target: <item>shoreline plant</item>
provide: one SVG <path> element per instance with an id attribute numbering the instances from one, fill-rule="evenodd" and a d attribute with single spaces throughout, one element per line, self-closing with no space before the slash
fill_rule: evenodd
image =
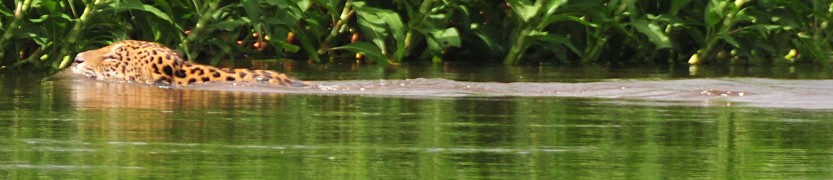
<path id="1" fill-rule="evenodd" d="M 470 61 L 476 63 L 500 63 L 512 65 L 542 62 L 556 64 L 610 64 L 625 65 L 648 64 L 733 64 L 772 65 L 802 63 L 829 66 L 833 48 L 830 25 L 833 15 L 833 0 L 712 0 L 704 1 L 682 0 L 669 1 L 657 0 L 638 1 L 634 0 L 515 0 L 493 1 L 455 0 L 404 0 L 382 1 L 360 0 L 251 0 L 231 1 L 223 0 L 191 1 L 87 0 L 16 0 L 0 2 L 0 64 L 5 68 L 29 68 L 52 72 L 67 67 L 76 53 L 108 44 L 123 39 L 134 39 L 159 42 L 180 51 L 187 59 L 215 65 L 225 60 L 234 61 L 249 58 L 287 58 L 322 63 L 343 59 L 357 59 L 378 64 L 396 64 L 409 61 Z"/>

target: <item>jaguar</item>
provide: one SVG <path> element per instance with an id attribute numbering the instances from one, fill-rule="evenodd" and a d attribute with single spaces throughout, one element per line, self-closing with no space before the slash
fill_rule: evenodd
<path id="1" fill-rule="evenodd" d="M 164 86 L 189 86 L 197 83 L 216 82 L 260 82 L 286 86 L 302 87 L 311 85 L 310 83 L 296 79 L 284 73 L 270 70 L 237 69 L 221 68 L 187 61 L 175 51 L 158 43 L 134 40 L 124 40 L 101 48 L 85 51 L 77 54 L 70 69 L 75 74 L 87 77 L 92 79 L 134 82 Z"/>

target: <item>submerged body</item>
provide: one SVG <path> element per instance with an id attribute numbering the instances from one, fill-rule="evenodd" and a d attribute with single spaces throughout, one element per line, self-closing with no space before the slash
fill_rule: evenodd
<path id="1" fill-rule="evenodd" d="M 83 52 L 76 55 L 74 63 L 70 68 L 73 73 L 100 80 L 108 80 L 125 81 L 168 86 L 186 86 L 196 83 L 215 81 L 246 82 L 261 82 L 280 85 L 302 87 L 310 84 L 293 78 L 283 73 L 269 70 L 234 69 L 221 68 L 193 63 L 186 61 L 177 53 L 171 49 L 157 43 L 131 40 L 125 40 L 97 49 Z"/>

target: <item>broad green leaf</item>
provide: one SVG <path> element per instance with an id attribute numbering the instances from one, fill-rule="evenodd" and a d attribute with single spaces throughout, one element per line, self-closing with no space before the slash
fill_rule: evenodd
<path id="1" fill-rule="evenodd" d="M 381 18 L 388 26 L 389 31 L 393 33 L 393 38 L 397 41 L 404 41 L 405 28 L 404 25 L 401 20 L 400 16 L 396 13 L 392 11 L 388 10 L 382 10 L 377 12 L 377 16 Z"/>
<path id="2" fill-rule="evenodd" d="M 363 34 L 375 44 L 380 50 L 382 54 L 390 55 L 388 50 L 387 41 L 388 39 L 392 39 L 395 44 L 395 52 L 392 57 L 393 57 L 397 60 L 401 59 L 404 55 L 405 49 L 405 33 L 406 29 L 399 15 L 394 11 L 369 7 L 365 6 L 362 2 L 355 2 L 356 6 L 356 11 L 359 17 L 358 22 L 360 26 L 363 30 Z"/>
<path id="3" fill-rule="evenodd" d="M 260 0 L 241 0 L 240 3 L 246 13 L 246 17 L 250 20 L 250 24 L 253 26 L 255 30 L 260 30 L 261 28 L 262 23 L 260 21 L 261 17 L 261 13 L 259 5 Z"/>
<path id="4" fill-rule="evenodd" d="M 486 47 L 490 51 L 486 53 L 497 55 L 506 53 L 506 49 L 505 44 L 507 44 L 499 40 L 501 36 L 501 31 L 497 29 L 487 26 L 481 26 L 476 23 L 471 23 L 471 29 L 476 37 L 481 40 L 481 41 Z"/>
<path id="5" fill-rule="evenodd" d="M 534 40 L 536 40 L 538 44 L 539 43 L 546 45 L 555 46 L 562 45 L 568 48 L 569 50 L 578 55 L 581 56 L 581 51 L 577 48 L 575 46 L 568 38 L 561 35 L 554 34 L 550 34 L 546 32 L 536 32 L 538 31 L 530 33 L 529 37 Z"/>
<path id="6" fill-rule="evenodd" d="M 706 42 L 704 41 L 705 37 L 704 34 L 701 29 L 697 28 L 689 27 L 683 27 L 683 31 L 685 31 L 694 41 L 698 46 L 705 46 Z"/>
<path id="7" fill-rule="evenodd" d="M 704 12 L 704 17 L 706 25 L 708 29 L 713 29 L 717 28 L 718 23 L 720 23 L 725 15 L 724 13 L 724 9 L 728 2 L 724 1 L 716 0 L 710 0 L 710 3 L 706 6 L 706 10 Z"/>
<path id="8" fill-rule="evenodd" d="M 559 15 L 548 16 L 544 23 L 547 25 L 555 22 L 562 21 L 570 21 L 578 23 L 587 26 L 595 28 L 598 28 L 598 25 L 583 19 L 582 18 L 567 14 L 557 14 Z"/>
<path id="9" fill-rule="evenodd" d="M 733 18 L 734 23 L 735 22 L 757 22 L 757 20 L 758 18 L 753 15 L 750 15 L 747 9 L 743 9 L 736 13 L 734 20 Z M 777 14 L 773 16 L 778 16 Z"/>
<path id="10" fill-rule="evenodd" d="M 650 14 L 646 14 L 646 19 L 655 22 L 659 22 L 669 24 L 679 24 L 688 23 L 686 22 L 685 22 L 678 17 L 665 14 L 655 15 L 657 16 Z M 696 22 L 690 22 L 693 23 L 698 23 Z"/>
<path id="11" fill-rule="evenodd" d="M 509 2 L 511 6 L 511 8 L 516 15 L 520 17 L 524 22 L 529 23 L 531 19 L 537 15 L 540 10 L 539 6 L 526 0 L 507 0 L 508 4 Z"/>
<path id="12" fill-rule="evenodd" d="M 733 46 L 734 47 L 738 48 L 743 49 L 742 46 L 743 48 L 742 44 L 737 41 L 734 37 L 726 35 L 721 35 L 723 36 L 720 36 L 725 42 Z"/>
<path id="13" fill-rule="evenodd" d="M 285 41 L 281 40 L 282 41 L 271 41 L 272 44 L 277 46 L 290 52 L 296 52 L 300 50 L 300 47 L 298 46 L 287 43 Z"/>
<path id="14" fill-rule="evenodd" d="M 57 11 L 55 10 L 59 10 L 58 3 L 58 1 L 51 1 L 39 0 L 41 1 L 35 0 L 32 5 L 31 8 L 41 9 L 45 9 L 47 12 L 52 13 Z"/>
<path id="15" fill-rule="evenodd" d="M 313 3 L 319 6 L 324 7 L 327 11 L 334 12 L 340 12 L 340 9 L 337 9 L 339 5 L 343 5 L 344 4 L 340 1 L 342 0 L 314 0 Z"/>
<path id="16" fill-rule="evenodd" d="M 295 0 L 295 3 L 296 1 L 298 7 L 304 12 L 305 12 L 311 7 L 313 2 L 309 0 Z"/>
<path id="17" fill-rule="evenodd" d="M 823 50 L 821 47 L 820 42 L 814 39 L 810 38 L 798 38 L 792 40 L 792 44 L 798 49 L 799 53 L 815 61 L 823 66 L 829 66 L 828 62 L 831 57 L 828 52 Z"/>
<path id="18" fill-rule="evenodd" d="M 386 30 L 392 37 L 396 45 L 395 53 L 394 56 L 396 60 L 403 58 L 405 50 L 405 33 L 406 29 L 400 17 L 397 13 L 390 10 L 371 8 L 366 7 L 362 10 L 369 10 L 382 20 L 387 27 Z M 386 36 L 381 38 L 387 38 Z"/>
<path id="19" fill-rule="evenodd" d="M 459 34 L 455 28 L 448 28 L 446 29 L 441 29 L 430 32 L 426 39 L 427 43 L 429 47 L 430 51 L 438 55 L 443 52 L 446 47 L 461 47 L 461 42 Z"/>
<path id="20" fill-rule="evenodd" d="M 283 9 L 287 8 L 291 5 L 286 1 L 282 0 L 275 1 L 269 0 L 264 1 L 265 4 L 278 7 L 278 8 Z"/>
<path id="21" fill-rule="evenodd" d="M 670 15 L 675 16 L 676 16 L 679 11 L 680 10 L 688 5 L 693 0 L 673 0 L 669 2 L 671 3 L 671 6 L 669 12 Z"/>
<path id="22" fill-rule="evenodd" d="M 52 43 L 51 39 L 55 38 L 54 37 L 50 37 L 45 29 L 41 28 L 23 28 L 23 29 L 26 35 L 27 36 L 36 43 L 41 46 L 46 46 L 51 43 Z"/>
<path id="23" fill-rule="evenodd" d="M 767 42 L 766 40 L 762 41 L 758 40 L 753 40 L 756 42 L 746 43 L 744 44 L 752 44 L 750 45 L 746 45 L 754 48 L 747 48 L 753 51 L 758 49 L 766 51 L 768 53 L 774 53 L 776 52 L 774 44 Z M 779 46 L 783 45 L 784 44 L 779 44 Z"/>
<path id="24" fill-rule="evenodd" d="M 431 32 L 431 37 L 432 37 L 438 42 L 444 46 L 447 47 L 459 47 L 461 46 L 461 42 L 460 37 L 458 31 L 454 28 L 449 28 L 445 29 L 441 29 Z"/>
<path id="25" fill-rule="evenodd" d="M 169 4 L 167 0 L 154 0 L 156 7 L 161 9 L 165 11 L 163 12 L 166 12 L 166 14 L 174 14 L 171 4 Z"/>
<path id="26" fill-rule="evenodd" d="M 384 21 L 375 14 L 359 10 L 357 14 L 358 14 L 358 22 L 365 38 L 369 39 L 380 49 L 383 54 L 387 54 L 386 51 L 386 45 L 385 40 L 389 34 Z"/>
<path id="27" fill-rule="evenodd" d="M 429 28 L 441 28 L 448 27 L 449 20 L 452 16 L 453 12 L 447 12 L 449 13 L 445 13 L 431 14 L 427 15 L 425 20 L 421 22 L 420 27 Z"/>
<path id="28" fill-rule="evenodd" d="M 122 1 L 119 3 L 111 3 L 110 2 L 109 7 L 117 11 L 133 10 L 137 10 L 147 12 L 152 14 L 158 18 L 169 22 L 173 24 L 172 18 L 155 7 L 148 5 L 144 4 L 141 2 L 137 0 L 128 0 L 126 1 Z"/>
<path id="29" fill-rule="evenodd" d="M 300 44 L 302 49 L 308 54 L 309 58 L 313 59 L 316 62 L 321 62 L 321 58 L 319 56 L 317 52 L 317 48 L 312 39 L 307 31 L 299 30 L 297 29 L 301 29 L 296 27 L 297 28 L 293 28 L 294 33 L 295 35 L 295 39 L 299 41 Z"/>
<path id="30" fill-rule="evenodd" d="M 0 5 L 0 15 L 7 16 L 14 16 L 13 14 L 13 10 L 9 9 L 8 9 L 4 6 Z M 0 22 L 0 25 L 2 25 L 2 22 Z"/>
<path id="31" fill-rule="evenodd" d="M 357 43 L 353 43 L 343 46 L 332 48 L 334 50 L 346 50 L 354 52 L 361 53 L 367 57 L 377 62 L 383 63 L 387 63 L 388 62 L 386 57 L 379 48 L 375 46 L 372 44 L 365 42 L 355 42 Z"/>
<path id="32" fill-rule="evenodd" d="M 633 20 L 632 24 L 635 29 L 641 33 L 647 36 L 649 40 L 655 45 L 657 49 L 666 48 L 670 48 L 671 44 L 670 40 L 663 30 L 663 28 L 656 24 L 643 19 L 636 19 L 638 20 Z"/>
<path id="33" fill-rule="evenodd" d="M 241 26 L 247 24 L 242 20 L 226 20 L 221 22 L 215 23 L 210 25 L 209 28 L 212 28 L 224 31 L 231 31 L 236 29 Z"/>
<path id="34" fill-rule="evenodd" d="M 545 6 L 544 9 L 546 10 L 544 16 L 545 17 L 551 16 L 551 15 L 555 14 L 556 10 L 563 4 L 567 2 L 567 0 L 549 0 Z"/>
<path id="35" fill-rule="evenodd" d="M 223 53 L 227 55 L 229 54 L 233 54 L 232 49 L 229 45 L 229 43 L 218 39 L 217 38 L 213 38 L 209 40 L 206 43 L 214 46 L 221 49 Z M 225 58 L 225 56 L 222 56 L 219 55 L 211 57 L 210 64 L 216 66 L 221 60 Z M 230 58 L 235 58 L 232 56 L 227 56 Z"/>

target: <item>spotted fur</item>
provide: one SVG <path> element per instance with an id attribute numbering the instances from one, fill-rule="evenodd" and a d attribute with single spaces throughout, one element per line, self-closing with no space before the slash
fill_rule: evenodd
<path id="1" fill-rule="evenodd" d="M 184 60 L 178 53 L 158 43 L 130 40 L 124 40 L 99 49 L 91 50 L 80 53 L 75 57 L 75 62 L 70 68 L 73 73 L 82 75 L 94 79 L 127 81 L 170 86 L 184 86 L 212 81 L 253 82 L 261 82 L 289 86 L 308 86 L 308 83 L 295 79 L 283 73 L 267 70 L 235 69 L 219 68 L 211 66 L 192 63 Z"/>

